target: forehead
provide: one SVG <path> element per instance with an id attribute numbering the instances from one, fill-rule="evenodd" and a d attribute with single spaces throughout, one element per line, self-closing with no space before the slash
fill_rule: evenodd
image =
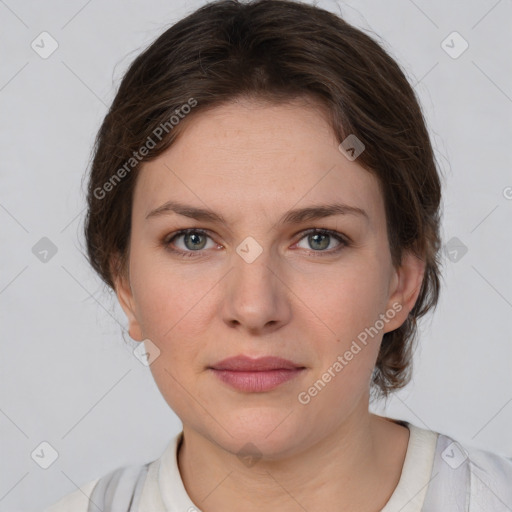
<path id="1" fill-rule="evenodd" d="M 384 206 L 377 178 L 355 161 L 348 160 L 338 149 L 338 142 L 322 110 L 316 106 L 302 103 L 270 104 L 252 101 L 235 102 L 196 114 L 185 120 L 186 127 L 172 146 L 152 161 L 144 163 L 139 170 L 134 200 L 134 212 L 145 217 L 150 211 L 170 200 L 178 200 L 199 207 L 207 207 L 219 212 L 228 220 L 237 221 L 241 212 L 258 213 L 272 221 L 294 205 L 302 207 L 315 203 L 340 202 L 367 210 L 371 222 L 383 215 Z"/>

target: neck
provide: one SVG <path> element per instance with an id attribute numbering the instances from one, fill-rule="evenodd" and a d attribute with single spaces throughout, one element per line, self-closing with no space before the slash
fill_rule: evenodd
<path id="1" fill-rule="evenodd" d="M 242 503 L 245 512 L 259 512 L 263 509 L 278 509 L 282 512 L 304 510 L 373 511 L 382 509 L 398 484 L 406 453 L 409 433 L 407 428 L 370 413 L 366 409 L 366 414 L 354 414 L 343 423 L 316 442 L 304 447 L 299 447 L 289 455 L 277 458 L 263 456 L 252 464 L 243 464 L 237 454 L 226 450 L 197 432 L 183 425 L 183 441 L 178 454 L 178 463 L 185 488 L 193 502 L 204 512 L 227 511 Z"/>

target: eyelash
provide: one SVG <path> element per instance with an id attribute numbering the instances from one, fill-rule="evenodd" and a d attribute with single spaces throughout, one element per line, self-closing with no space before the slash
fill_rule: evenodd
<path id="1" fill-rule="evenodd" d="M 350 242 L 348 238 L 335 231 L 317 228 L 312 228 L 302 232 L 302 235 L 296 243 L 300 242 L 304 238 L 311 234 L 323 234 L 328 235 L 336 239 L 340 244 L 338 247 L 329 251 L 308 251 L 315 257 L 322 257 L 325 255 L 332 255 L 336 254 L 346 247 L 350 246 Z M 171 248 L 171 244 L 173 241 L 181 236 L 194 233 L 200 234 L 211 238 L 206 230 L 195 228 L 188 228 L 176 232 L 164 239 L 163 244 L 164 248 L 179 257 L 188 258 L 200 257 L 201 250 L 195 251 L 182 251 Z M 195 253 L 199 253 L 196 257 Z"/>

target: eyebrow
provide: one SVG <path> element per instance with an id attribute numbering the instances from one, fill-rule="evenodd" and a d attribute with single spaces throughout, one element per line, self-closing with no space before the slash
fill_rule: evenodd
<path id="1" fill-rule="evenodd" d="M 336 215 L 352 215 L 362 217 L 368 221 L 370 220 L 367 212 L 361 208 L 340 203 L 332 203 L 328 204 L 321 204 L 293 210 L 286 212 L 278 222 L 278 225 L 285 224 L 298 224 L 306 221 L 323 218 Z M 154 218 L 174 213 L 201 221 L 206 221 L 228 225 L 223 216 L 208 209 L 195 207 L 174 201 L 168 201 L 159 207 L 151 211 L 146 215 L 146 219 Z"/>

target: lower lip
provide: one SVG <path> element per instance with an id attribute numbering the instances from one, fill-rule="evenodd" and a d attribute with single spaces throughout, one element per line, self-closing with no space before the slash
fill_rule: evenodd
<path id="1" fill-rule="evenodd" d="M 271 390 L 277 387 L 281 384 L 299 375 L 305 368 L 298 368 L 296 369 L 282 369 L 267 371 L 238 371 L 220 370 L 212 369 L 215 375 L 224 382 L 240 391 L 253 392 L 262 392 Z"/>

